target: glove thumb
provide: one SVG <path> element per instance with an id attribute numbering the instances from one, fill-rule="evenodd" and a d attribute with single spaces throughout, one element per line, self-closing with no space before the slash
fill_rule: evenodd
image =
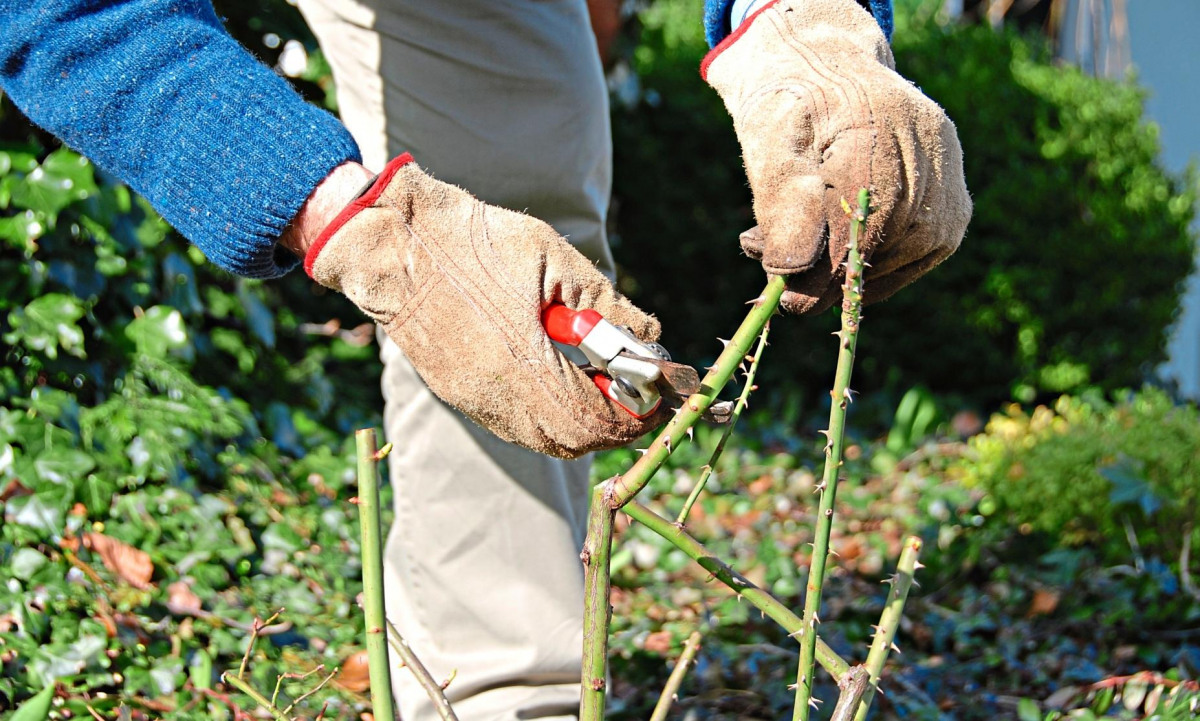
<path id="1" fill-rule="evenodd" d="M 761 234 L 761 250 L 757 256 L 751 244 L 744 244 L 747 253 L 760 259 L 765 270 L 769 273 L 779 275 L 792 275 L 811 269 L 824 254 L 827 242 L 824 180 L 818 175 L 796 175 L 782 178 L 777 184 L 768 183 L 756 189 L 755 212 Z"/>

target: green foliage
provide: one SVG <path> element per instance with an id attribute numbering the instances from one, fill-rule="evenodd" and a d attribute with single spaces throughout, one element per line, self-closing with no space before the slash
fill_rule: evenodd
<path id="1" fill-rule="evenodd" d="M 960 394 L 986 404 L 1015 396 L 1022 401 L 1092 386 L 1113 389 L 1138 384 L 1164 356 L 1165 332 L 1179 305 L 1180 284 L 1192 268 L 1194 188 L 1159 167 L 1157 131 L 1142 121 L 1142 93 L 1136 85 L 1099 80 L 1050 60 L 1035 41 L 981 27 L 938 27 L 927 22 L 935 13 L 921 10 L 895 38 L 898 69 L 944 106 L 958 127 L 976 211 L 962 248 L 940 268 L 868 315 L 871 331 L 865 336 L 855 382 L 864 389 L 927 387 L 935 392 Z M 665 343 L 680 356 L 699 363 L 716 355 L 711 329 L 731 326 L 740 310 L 730 299 L 752 298 L 762 280 L 754 263 L 737 255 L 736 235 L 754 222 L 731 123 L 716 94 L 695 78 L 705 49 L 691 2 L 661 0 L 642 13 L 642 42 L 631 60 L 641 88 L 632 104 L 614 103 L 616 258 L 632 277 L 624 288 L 663 319 Z M 832 313 L 821 318 L 789 321 L 773 341 L 775 349 L 764 368 L 765 379 L 797 385 L 819 398 L 834 356 L 822 340 L 837 320 Z"/>
<path id="2" fill-rule="evenodd" d="M 171 231 L 142 201 L 70 150 L 51 146 L 6 104 L 0 108 L 0 327 L 5 362 L 0 371 L 0 483 L 5 521 L 0 529 L 0 652 L 0 710 L 19 708 L 18 718 L 42 718 L 56 686 L 74 717 L 118 717 L 122 708 L 176 709 L 171 718 L 208 719 L 234 716 L 225 704 L 197 697 L 189 687 L 212 688 L 217 674 L 240 662 L 250 622 L 284 606 L 294 630 L 261 644 L 252 666 L 258 687 L 273 688 L 276 673 L 337 666 L 362 631 L 354 599 L 358 592 L 357 515 L 349 500 L 354 463 L 348 433 L 378 420 L 378 368 L 374 351 L 327 329 L 363 320 L 341 297 L 315 287 L 301 274 L 270 284 L 235 279 L 215 269 Z M 85 547 L 74 562 L 67 554 L 84 532 L 100 533 L 148 553 L 155 572 L 149 589 L 131 587 Z M 183 584 L 202 600 L 200 610 L 173 609 L 171 584 Z M 324 693 L 315 704 L 331 699 L 347 715 L 355 699 Z M 311 685 L 288 682 L 283 693 L 294 695 Z"/>
<path id="3" fill-rule="evenodd" d="M 1193 547 L 1200 547 L 1200 504 L 1200 414 L 1194 406 L 1177 406 L 1160 390 L 1146 389 L 1138 393 L 1118 394 L 1112 404 L 1095 395 L 1084 398 L 1061 397 L 1052 407 L 1039 406 L 1029 413 L 1015 406 L 991 419 L 985 432 L 970 441 L 976 457 L 963 462 L 961 470 L 967 483 L 987 490 L 1011 524 L 1047 534 L 1068 546 L 1090 543 L 1103 547 L 1107 558 L 1129 560 L 1131 553 L 1153 555 L 1171 562 L 1178 558 L 1189 535 Z"/>

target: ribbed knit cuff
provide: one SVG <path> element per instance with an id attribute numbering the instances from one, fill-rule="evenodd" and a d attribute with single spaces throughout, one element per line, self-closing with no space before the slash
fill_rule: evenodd
<path id="1" fill-rule="evenodd" d="M 715 47 L 735 29 L 731 16 L 736 0 L 705 0 L 704 23 L 706 39 L 710 47 Z M 894 26 L 892 0 L 859 0 L 859 3 L 871 12 L 890 41 Z M 739 20 L 752 14 L 752 11 L 740 14 Z"/>
<path id="2" fill-rule="evenodd" d="M 359 149 L 344 126 L 329 113 L 304 101 L 278 76 L 265 67 L 248 65 L 231 80 L 229 75 L 190 119 L 181 136 L 202 139 L 232 116 L 238 119 L 216 147 L 177 148 L 178 163 L 172 176 L 154 180 L 149 188 L 138 188 L 182 234 L 198 246 L 213 263 L 237 275 L 256 278 L 280 277 L 298 266 L 301 260 L 277 242 L 316 186 L 340 163 L 362 160 Z M 249 100 L 239 113 L 225 104 Z"/>

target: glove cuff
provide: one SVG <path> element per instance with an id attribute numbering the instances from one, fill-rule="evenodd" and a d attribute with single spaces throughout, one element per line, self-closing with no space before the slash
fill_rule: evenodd
<path id="1" fill-rule="evenodd" d="M 414 161 L 413 155 L 406 152 L 390 161 L 382 173 L 378 176 L 352 201 L 345 207 L 321 233 L 308 249 L 304 261 L 305 272 L 315 280 L 314 269 L 318 256 L 328 242 L 346 223 L 363 210 L 372 207 L 399 170 L 406 165 Z"/>
<path id="2" fill-rule="evenodd" d="M 740 38 L 751 26 L 756 19 L 763 13 L 776 5 L 779 0 L 773 0 L 758 9 L 739 24 L 740 25 L 718 43 L 706 54 L 701 63 L 700 75 L 706 82 L 708 78 L 708 70 L 713 61 L 726 49 Z"/>

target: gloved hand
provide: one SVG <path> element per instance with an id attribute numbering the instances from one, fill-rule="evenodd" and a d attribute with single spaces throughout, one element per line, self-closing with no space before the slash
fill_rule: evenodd
<path id="1" fill-rule="evenodd" d="M 572 308 L 594 308 L 614 324 L 627 325 L 644 341 L 657 339 L 660 324 L 615 291 L 610 281 L 546 223 L 531 217 L 480 202 L 464 190 L 429 177 L 406 154 L 392 161 L 364 195 L 350 203 L 308 248 L 304 267 L 317 282 L 342 292 L 386 330 L 435 394 L 502 439 L 556 457 L 576 457 L 590 451 L 617 446 L 639 437 L 664 419 L 660 415 L 640 421 L 604 397 L 588 376 L 555 349 L 540 323 L 542 310 L 555 299 Z"/>
<path id="2" fill-rule="evenodd" d="M 894 61 L 886 39 L 875 20 L 855 0 L 777 0 L 744 22 L 706 57 L 700 71 L 726 102 L 741 144 L 758 226 L 742 236 L 742 248 L 771 274 L 791 276 L 782 305 L 791 312 L 823 311 L 841 296 L 839 278 L 849 236 L 849 221 L 841 200 L 854 204 L 859 188 L 869 188 L 873 209 L 861 247 L 869 264 L 864 286 L 866 302 L 883 300 L 948 257 L 960 244 L 972 210 L 963 175 L 961 149 L 954 126 L 939 106 L 894 71 Z"/>

